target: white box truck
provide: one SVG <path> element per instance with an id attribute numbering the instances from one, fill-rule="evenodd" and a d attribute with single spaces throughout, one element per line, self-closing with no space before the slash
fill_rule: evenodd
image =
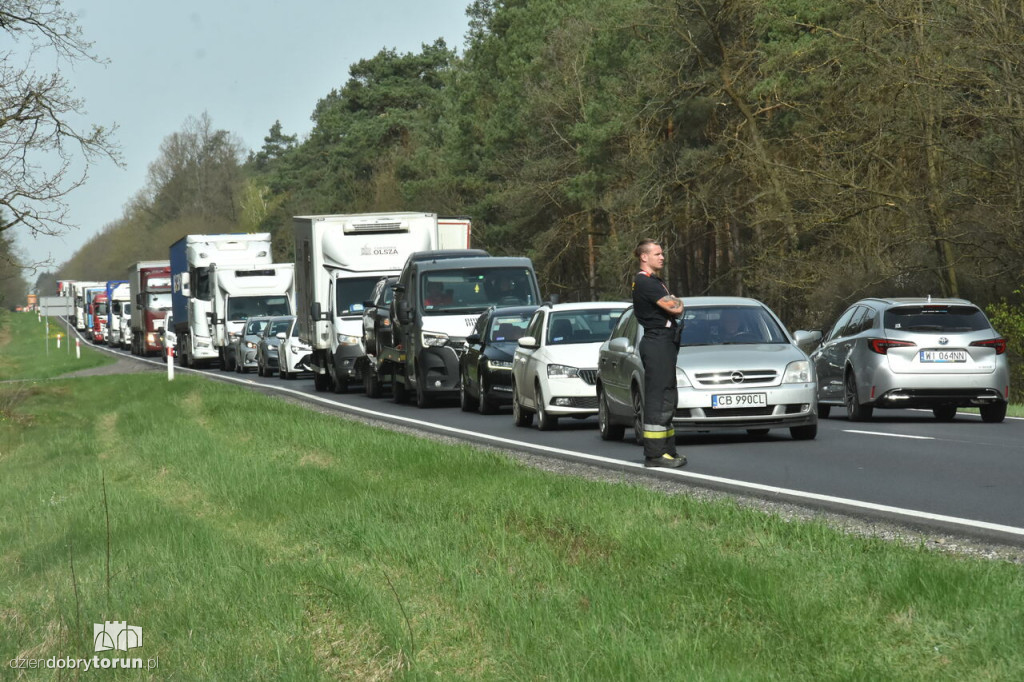
<path id="1" fill-rule="evenodd" d="M 370 298 L 375 284 L 383 277 L 398 274 L 411 253 L 439 249 L 468 249 L 472 222 L 464 217 L 440 218 L 433 213 L 397 212 L 336 215 L 298 216 L 294 218 L 296 280 L 296 311 L 299 340 L 313 348 L 309 364 L 313 372 L 315 388 L 320 391 L 331 389 L 339 393 L 346 391 L 350 383 L 361 383 L 360 365 L 364 355 L 362 317 L 365 302 Z"/>
<path id="2" fill-rule="evenodd" d="M 270 233 L 244 234 L 188 235 L 171 245 L 169 254 L 172 284 L 172 310 L 177 356 L 181 364 L 191 367 L 211 364 L 219 359 L 222 369 L 231 369 L 226 355 L 232 334 L 239 333 L 246 318 L 255 315 L 287 315 L 293 312 L 294 264 L 273 264 Z"/>
<path id="3" fill-rule="evenodd" d="M 89 326 L 87 292 L 91 289 L 101 288 L 105 287 L 105 282 L 95 281 L 76 281 L 72 283 L 72 288 L 74 300 L 74 310 L 73 321 L 77 330 L 85 332 Z"/>

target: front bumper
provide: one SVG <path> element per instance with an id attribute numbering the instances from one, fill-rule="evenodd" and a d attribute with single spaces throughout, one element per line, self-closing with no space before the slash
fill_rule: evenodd
<path id="1" fill-rule="evenodd" d="M 597 414 L 598 408 L 596 385 L 587 383 L 584 379 L 577 377 L 548 377 L 544 391 L 547 396 L 545 410 L 552 415 L 588 415 Z"/>
<path id="2" fill-rule="evenodd" d="M 334 365 L 336 377 L 345 377 L 351 380 L 362 381 L 362 374 L 359 370 L 357 361 L 365 355 L 360 344 L 339 346 L 334 352 Z"/>
<path id="3" fill-rule="evenodd" d="M 460 377 L 459 364 L 461 353 L 451 346 L 427 347 L 419 351 L 417 366 L 417 376 L 423 379 L 422 389 L 426 394 L 435 395 L 458 395 Z"/>
<path id="4" fill-rule="evenodd" d="M 741 390 L 732 389 L 715 391 L 688 387 L 677 387 L 677 409 L 672 421 L 674 428 L 681 430 L 700 431 L 727 428 L 786 428 L 816 424 L 818 420 L 817 409 L 816 383 L 803 384 L 787 384 L 771 387 L 745 387 Z M 746 393 L 766 393 L 767 405 L 759 407 L 751 407 L 718 409 L 712 408 L 712 395 L 748 394 Z"/>

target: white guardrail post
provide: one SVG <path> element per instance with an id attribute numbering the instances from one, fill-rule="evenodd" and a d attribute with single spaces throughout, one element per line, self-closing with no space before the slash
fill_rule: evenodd
<path id="1" fill-rule="evenodd" d="M 169 344 L 166 347 L 166 353 L 167 369 L 168 381 L 173 381 L 174 377 L 174 349 L 173 345 Z"/>

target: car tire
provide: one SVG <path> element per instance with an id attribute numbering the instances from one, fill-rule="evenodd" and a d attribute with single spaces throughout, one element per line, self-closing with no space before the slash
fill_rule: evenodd
<path id="1" fill-rule="evenodd" d="M 933 407 L 933 414 L 938 421 L 949 422 L 955 419 L 957 412 L 957 407 L 953 405 L 941 405 Z"/>
<path id="2" fill-rule="evenodd" d="M 535 400 L 538 430 L 547 431 L 555 430 L 558 425 L 558 418 L 550 414 L 546 408 L 546 403 L 540 385 L 536 383 L 535 388 Z"/>
<path id="3" fill-rule="evenodd" d="M 819 419 L 825 419 L 829 418 L 830 413 L 831 409 L 831 405 L 824 404 L 818 404 L 818 415 Z"/>
<path id="4" fill-rule="evenodd" d="M 330 389 L 330 377 L 325 373 L 320 373 L 318 372 L 314 374 L 314 387 L 317 392 L 324 392 Z"/>
<path id="5" fill-rule="evenodd" d="M 330 377 L 331 385 L 331 390 L 336 394 L 344 394 L 348 392 L 348 382 L 347 378 L 338 375 L 336 366 L 334 366 L 333 361 L 330 361 L 328 365 L 328 376 Z"/>
<path id="6" fill-rule="evenodd" d="M 988 423 L 1000 423 L 1004 421 L 1007 409 L 1007 403 L 1002 401 L 1001 401 L 980 406 L 980 412 L 983 422 Z"/>
<path id="7" fill-rule="evenodd" d="M 624 437 L 625 431 L 625 427 L 619 424 L 612 423 L 611 416 L 604 391 L 598 390 L 598 418 L 599 432 L 602 440 L 609 441 L 621 441 Z"/>
<path id="8" fill-rule="evenodd" d="M 519 396 L 517 386 L 513 380 L 513 402 L 512 409 L 515 425 L 521 427 L 529 427 L 532 423 L 533 417 L 532 413 L 528 412 L 522 405 Z"/>
<path id="9" fill-rule="evenodd" d="M 812 440 L 816 437 L 818 429 L 817 424 L 811 424 L 809 425 L 790 427 L 790 433 L 793 440 Z"/>
<path id="10" fill-rule="evenodd" d="M 425 389 L 425 382 L 422 377 L 418 377 L 415 389 L 415 396 L 416 406 L 421 409 L 425 409 L 431 407 L 433 404 L 433 400 L 427 393 Z"/>
<path id="11" fill-rule="evenodd" d="M 853 371 L 848 371 L 846 377 L 844 384 L 844 399 L 847 411 L 849 421 L 867 421 L 871 419 L 873 412 L 873 406 L 860 403 L 858 396 L 858 389 L 855 375 Z"/>
<path id="12" fill-rule="evenodd" d="M 478 406 L 477 402 L 469 395 L 467 387 L 468 381 L 467 377 L 463 374 L 461 377 L 459 394 L 460 396 L 460 409 L 464 412 L 475 412 Z"/>
<path id="13" fill-rule="evenodd" d="M 634 437 L 634 442 L 641 447 L 644 443 L 644 430 L 643 426 L 644 400 L 642 393 L 634 387 L 631 393 L 632 403 L 634 415 L 633 419 Z"/>
<path id="14" fill-rule="evenodd" d="M 366 396 L 375 399 L 379 399 L 382 395 L 382 387 L 375 370 L 368 366 L 363 369 L 364 391 Z"/>
<path id="15" fill-rule="evenodd" d="M 409 392 L 406 384 L 399 381 L 399 376 L 392 374 L 392 399 L 395 404 L 406 404 L 409 400 Z"/>
<path id="16" fill-rule="evenodd" d="M 477 409 L 479 414 L 484 415 L 490 415 L 497 413 L 497 407 L 491 399 L 487 396 L 488 390 L 485 373 L 479 373 L 479 396 L 477 402 Z"/>

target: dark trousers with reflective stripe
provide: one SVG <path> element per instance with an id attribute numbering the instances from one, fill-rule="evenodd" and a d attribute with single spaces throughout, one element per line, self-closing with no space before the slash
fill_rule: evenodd
<path id="1" fill-rule="evenodd" d="M 677 406 L 676 375 L 675 370 L 678 347 L 674 328 L 645 330 L 639 346 L 645 377 L 643 428 L 645 458 L 658 458 L 665 454 L 676 456 L 675 436 L 672 421 Z"/>

